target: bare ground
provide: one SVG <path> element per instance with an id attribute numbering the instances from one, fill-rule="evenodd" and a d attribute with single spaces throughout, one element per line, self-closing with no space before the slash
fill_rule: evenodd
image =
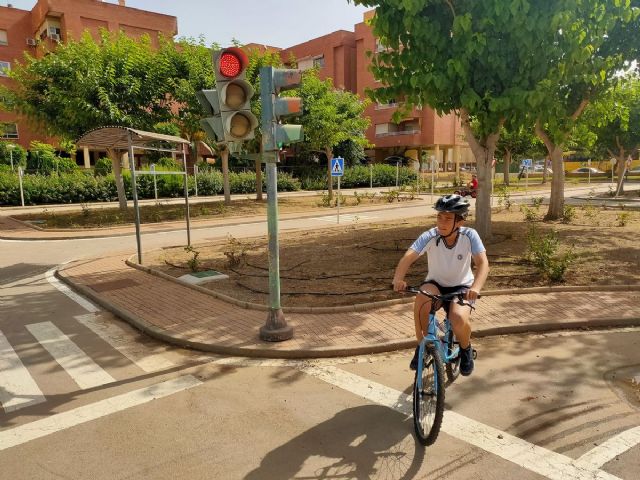
<path id="1" fill-rule="evenodd" d="M 531 221 L 532 217 L 542 217 L 545 208 L 530 207 L 529 219 L 515 207 L 493 215 L 493 239 L 485 242 L 491 266 L 491 272 L 485 290 L 494 289 L 551 285 L 623 285 L 640 283 L 640 212 L 625 212 L 587 206 L 576 207 L 571 223 Z M 319 230 L 281 233 L 280 246 L 281 299 L 283 306 L 325 306 L 344 305 L 398 298 L 389 288 L 395 266 L 407 248 L 419 234 L 432 226 L 420 218 L 392 222 L 360 224 L 356 222 L 350 225 Z M 242 300 L 268 304 L 268 270 L 266 238 L 229 239 L 195 246 L 192 253 L 180 248 L 172 248 L 148 254 L 146 264 L 176 277 L 192 272 L 188 261 L 199 271 L 216 270 L 229 275 L 229 279 L 207 282 L 204 287 Z M 553 229 L 558 233 L 560 254 L 572 249 L 574 256 L 562 280 L 554 282 L 539 272 L 527 259 L 527 247 L 532 225 L 536 228 L 535 238 L 541 239 Z M 424 256 L 413 267 L 408 277 L 409 283 L 418 284 L 426 273 L 428 266 Z M 473 219 L 466 224 L 473 228 Z"/>

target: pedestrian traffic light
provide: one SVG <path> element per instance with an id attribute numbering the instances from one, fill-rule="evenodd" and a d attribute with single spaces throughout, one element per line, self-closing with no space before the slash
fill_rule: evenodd
<path id="1" fill-rule="evenodd" d="M 245 72 L 248 65 L 248 57 L 240 48 L 232 47 L 213 52 L 213 62 L 216 79 L 216 86 L 223 136 L 225 141 L 234 142 L 242 141 L 254 138 L 254 131 L 258 124 L 258 120 L 252 112 L 250 103 L 254 93 L 254 89 L 249 82 L 245 80 Z"/>
<path id="2" fill-rule="evenodd" d="M 301 125 L 289 124 L 282 124 L 281 120 L 286 117 L 300 115 L 302 111 L 302 100 L 298 97 L 281 97 L 277 95 L 283 91 L 295 88 L 300 85 L 303 71 L 292 69 L 275 69 L 271 67 L 263 67 L 260 71 L 262 114 L 261 122 L 263 141 L 263 152 L 270 152 L 275 151 L 285 145 L 301 141 L 303 137 Z M 273 158 L 278 158 L 276 154 Z"/>
<path id="3" fill-rule="evenodd" d="M 205 132 L 212 140 L 220 142 L 224 140 L 224 134 L 217 89 L 215 90 L 204 90 L 196 92 L 196 97 L 200 104 L 204 112 L 207 117 L 200 120 L 200 125 Z"/>

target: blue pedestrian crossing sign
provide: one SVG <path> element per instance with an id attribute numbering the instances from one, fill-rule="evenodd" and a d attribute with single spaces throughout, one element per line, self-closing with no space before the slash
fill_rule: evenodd
<path id="1" fill-rule="evenodd" d="M 331 176 L 335 177 L 339 177 L 343 176 L 344 172 L 344 158 L 340 157 L 336 157 L 331 160 Z"/>

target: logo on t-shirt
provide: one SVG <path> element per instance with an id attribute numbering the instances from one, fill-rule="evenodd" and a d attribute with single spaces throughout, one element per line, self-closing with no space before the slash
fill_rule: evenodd
<path id="1" fill-rule="evenodd" d="M 458 253 L 457 259 L 461 261 L 463 259 L 463 255 L 459 254 Z"/>

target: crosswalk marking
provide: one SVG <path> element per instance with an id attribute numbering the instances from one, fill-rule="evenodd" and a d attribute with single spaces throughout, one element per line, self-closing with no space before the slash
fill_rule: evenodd
<path id="1" fill-rule="evenodd" d="M 1 331 L 0 334 L 0 402 L 7 413 L 32 405 L 44 402 L 45 398 L 41 391 L 18 356 L 9 343 L 7 339 Z"/>
<path id="2" fill-rule="evenodd" d="M 176 365 L 161 354 L 148 354 L 145 346 L 139 345 L 132 342 L 127 338 L 126 332 L 115 324 L 102 321 L 94 314 L 88 314 L 75 316 L 74 318 L 87 327 L 126 357 L 141 368 L 144 372 L 154 372 L 171 368 Z"/>
<path id="3" fill-rule="evenodd" d="M 578 461 L 586 465 L 590 465 L 595 468 L 601 467 L 618 456 L 640 444 L 640 426 L 622 432 L 607 440 L 580 457 Z"/>
<path id="4" fill-rule="evenodd" d="M 340 217 L 343 222 L 346 221 L 356 222 L 359 220 L 368 220 L 377 217 L 375 216 L 366 215 L 346 214 L 341 214 Z M 317 217 L 312 217 L 312 220 L 323 221 L 325 222 L 336 223 L 336 215 L 329 216 Z"/>
<path id="5" fill-rule="evenodd" d="M 54 267 L 46 272 L 45 276 L 48 282 L 58 290 L 62 293 L 81 306 L 90 312 L 98 312 L 100 309 L 88 300 L 82 297 L 73 291 L 54 276 L 57 269 L 57 267 Z"/>
<path id="6" fill-rule="evenodd" d="M 91 388 L 113 382 L 116 380 L 98 365 L 84 352 L 51 322 L 43 322 L 25 326 L 37 340 L 66 371 L 70 375 L 80 388 L 85 389 Z"/>
<path id="7" fill-rule="evenodd" d="M 582 461 L 572 459 L 566 456 L 536 445 L 452 411 L 445 411 L 442 427 L 442 431 L 460 440 L 464 441 L 533 472 L 553 480 L 580 479 L 601 480 L 620 480 L 619 478 Z M 377 404 L 386 406 L 406 415 L 412 415 L 412 400 L 411 396 L 386 386 L 334 367 L 304 366 L 299 369 L 306 373 Z"/>
<path id="8" fill-rule="evenodd" d="M 0 451 L 76 426 L 126 409 L 146 403 L 155 399 L 159 399 L 202 384 L 200 380 L 190 375 L 180 377 L 147 387 L 109 398 L 35 421 L 8 430 L 0 431 Z"/>

